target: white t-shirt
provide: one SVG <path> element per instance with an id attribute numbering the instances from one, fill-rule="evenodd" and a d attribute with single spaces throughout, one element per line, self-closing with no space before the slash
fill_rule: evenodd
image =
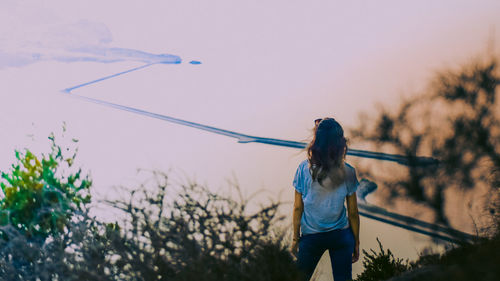
<path id="1" fill-rule="evenodd" d="M 303 160 L 298 167 L 293 181 L 293 185 L 298 192 L 301 193 L 304 205 L 304 211 L 301 220 L 301 229 L 302 235 L 331 231 L 337 229 L 343 229 L 349 226 L 346 213 L 346 209 L 344 204 L 346 196 L 351 195 L 356 192 L 359 183 L 357 179 L 355 169 L 349 164 L 345 163 L 346 179 L 342 184 L 334 188 L 330 187 L 324 187 L 317 181 L 313 181 L 309 168 L 309 164 L 308 160 Z"/>

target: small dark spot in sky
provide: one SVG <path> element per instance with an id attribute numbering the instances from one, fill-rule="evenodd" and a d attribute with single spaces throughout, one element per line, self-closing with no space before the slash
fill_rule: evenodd
<path id="1" fill-rule="evenodd" d="M 197 65 L 202 63 L 200 61 L 196 61 L 195 60 L 188 62 L 191 64 L 196 64 Z"/>

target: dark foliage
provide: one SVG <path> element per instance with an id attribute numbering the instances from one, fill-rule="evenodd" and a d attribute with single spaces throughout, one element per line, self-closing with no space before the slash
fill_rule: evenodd
<path id="1" fill-rule="evenodd" d="M 459 281 L 466 280 L 498 280 L 500 276 L 500 267 L 497 266 L 500 261 L 500 232 L 493 236 L 494 237 L 477 240 L 470 244 L 457 245 L 441 254 L 433 253 L 422 254 L 416 262 L 410 262 L 394 257 L 390 250 L 385 251 L 378 240 L 380 251 L 377 252 L 371 249 L 369 253 L 363 250 L 364 254 L 363 264 L 365 268 L 362 274 L 357 276 L 357 281 L 375 280 L 408 281 L 427 280 L 431 281 L 446 280 L 455 280 Z"/>
<path id="2" fill-rule="evenodd" d="M 0 239 L 0 280 L 18 281 L 31 280 L 109 280 L 103 267 L 106 263 L 106 248 L 108 244 L 104 235 L 105 225 L 100 223 L 89 217 L 82 215 L 74 215 L 72 221 L 68 224 L 65 232 L 51 235 L 46 238 L 29 238 L 21 231 L 9 225 L 1 227 L 6 239 Z"/>
<path id="3" fill-rule="evenodd" d="M 386 280 L 394 276 L 396 276 L 406 271 L 410 268 L 409 262 L 398 258 L 395 258 L 390 250 L 385 251 L 381 243 L 377 237 L 377 242 L 378 242 L 380 251 L 376 252 L 372 249 L 370 249 L 371 254 L 364 250 L 363 251 L 364 256 L 363 261 L 363 265 L 365 269 L 361 274 L 357 276 L 356 281 L 375 281 Z"/>
<path id="4" fill-rule="evenodd" d="M 493 237 L 494 238 L 479 240 L 472 244 L 466 244 L 452 249 L 441 255 L 437 254 L 423 256 L 417 261 L 411 264 L 411 270 L 389 280 L 394 281 L 408 281 L 427 280 L 431 281 L 446 280 L 455 280 L 459 281 L 472 280 L 483 280 L 488 281 L 499 280 L 500 276 L 500 268 L 498 264 L 500 260 L 500 234 Z"/>
<path id="5" fill-rule="evenodd" d="M 487 62 L 469 65 L 457 71 L 444 72 L 438 75 L 431 87 L 429 93 L 404 100 L 398 107 L 390 110 L 382 110 L 376 117 L 362 118 L 360 126 L 350 132 L 353 138 L 388 152 L 404 154 L 408 157 L 410 165 L 401 172 L 399 177 L 395 177 L 396 173 L 392 172 L 390 176 L 385 178 L 372 167 L 359 168 L 361 173 L 370 177 L 389 190 L 388 199 L 395 197 L 407 198 L 434 211 L 436 222 L 449 224 L 450 216 L 445 212 L 451 190 L 455 191 L 455 200 L 458 193 L 471 194 L 471 190 L 484 195 L 489 202 L 476 202 L 480 210 L 476 210 L 476 215 L 483 214 L 490 204 L 498 199 L 498 186 L 491 183 L 499 180 L 498 173 L 500 166 L 500 106 L 498 101 L 500 76 L 495 59 Z M 441 161 L 438 165 L 424 167 L 415 165 L 415 155 L 433 156 Z M 460 196 L 453 204 L 460 204 L 460 209 L 467 209 L 467 200 Z M 488 207 L 491 214 L 495 214 L 497 207 Z M 492 225 L 491 220 L 481 225 Z M 467 211 L 461 214 L 466 216 Z"/>
<path id="6" fill-rule="evenodd" d="M 145 185 L 133 192 L 128 203 L 112 202 L 112 205 L 124 211 L 128 218 L 116 237 L 114 248 L 120 249 L 115 254 L 115 261 L 131 280 L 192 280 L 203 276 L 203 280 L 293 280 L 299 278 L 293 267 L 293 260 L 284 245 L 280 244 L 278 236 L 273 239 L 271 229 L 274 222 L 281 219 L 276 217 L 279 204 L 271 203 L 254 213 L 248 213 L 248 201 L 237 202 L 230 198 L 211 193 L 205 188 L 196 184 L 183 185 L 177 191 L 167 187 L 167 176 L 156 172 L 156 189 L 152 190 Z"/>
<path id="7" fill-rule="evenodd" d="M 65 232 L 52 235 L 46 239 L 32 240 L 15 228 L 8 226 L 3 227 L 8 239 L 0 241 L 0 276 L 5 280 L 70 280 L 299 280 L 300 278 L 290 254 L 278 235 L 271 231 L 275 222 L 281 219 L 277 215 L 278 204 L 271 202 L 253 213 L 248 210 L 248 200 L 239 202 L 227 197 L 218 195 L 201 186 L 194 184 L 177 187 L 167 184 L 167 175 L 155 173 L 156 184 L 151 186 L 143 185 L 132 191 L 128 200 L 108 202 L 110 206 L 122 211 L 124 219 L 117 223 L 106 224 L 86 215 L 85 211 L 76 213 Z"/>

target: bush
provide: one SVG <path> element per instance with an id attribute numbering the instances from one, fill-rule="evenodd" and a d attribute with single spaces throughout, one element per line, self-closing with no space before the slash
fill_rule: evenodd
<path id="1" fill-rule="evenodd" d="M 111 202 L 111 205 L 123 211 L 128 218 L 112 240 L 115 260 L 110 265 L 119 267 L 127 278 L 121 280 L 195 280 L 203 276 L 203 280 L 298 280 L 299 276 L 291 256 L 285 245 L 281 244 L 279 235 L 273 238 L 272 225 L 282 218 L 276 216 L 279 204 L 272 202 L 262 207 L 258 212 L 248 213 L 248 201 L 244 200 L 238 201 L 216 194 L 197 184 L 189 184 L 176 188 L 167 186 L 167 175 L 155 172 L 156 188 L 152 190 L 146 186 L 141 186 L 131 193 L 129 202 Z"/>
<path id="2" fill-rule="evenodd" d="M 127 201 L 123 200 L 108 202 L 109 206 L 121 210 L 124 219 L 116 223 L 104 223 L 88 215 L 86 210 L 77 211 L 66 227 L 67 231 L 52 233 L 40 243 L 34 243 L 20 230 L 10 225 L 4 226 L 4 231 L 8 239 L 0 241 L 0 276 L 7 280 L 197 280 L 299 280 L 300 276 L 290 255 L 279 234 L 273 231 L 273 224 L 282 219 L 276 215 L 279 204 L 271 202 L 256 212 L 249 212 L 247 200 L 237 201 L 211 192 L 207 189 L 196 184 L 173 186 L 167 184 L 167 176 L 161 173 L 155 173 L 155 184 L 151 186 L 141 185 L 132 191 Z"/>
<path id="3" fill-rule="evenodd" d="M 65 176 L 65 170 L 71 168 L 76 156 L 76 150 L 68 157 L 64 157 L 62 148 L 56 144 L 53 133 L 49 138 L 52 144 L 50 153 L 39 158 L 27 149 L 24 153 L 15 151 L 17 162 L 12 165 L 12 170 L 8 173 L 1 172 L 0 186 L 4 196 L 0 199 L 0 225 L 4 226 L 9 225 L 20 231 L 29 238 L 44 238 L 51 234 L 62 232 L 75 211 L 82 210 L 83 206 L 90 201 L 89 189 L 91 182 L 88 176 L 81 176 L 81 170 Z M 71 152 L 68 148 L 65 152 Z M 0 231 L 5 234 L 5 230 Z"/>
<path id="4" fill-rule="evenodd" d="M 365 257 L 363 263 L 365 270 L 356 280 L 379 280 L 402 281 L 412 281 L 423 280 L 434 281 L 450 279 L 459 281 L 466 280 L 498 280 L 500 276 L 500 269 L 497 264 L 500 259 L 500 234 L 495 234 L 497 235 L 491 238 L 480 239 L 471 244 L 462 244 L 452 248 L 441 254 L 435 254 L 431 253 L 420 256 L 417 261 L 409 263 L 400 259 L 395 259 L 390 250 L 384 251 L 379 241 L 380 252 L 377 253 L 371 250 L 372 254 L 369 254 L 364 251 Z"/>
<path id="5" fill-rule="evenodd" d="M 392 281 L 405 281 L 430 280 L 428 281 L 451 280 L 463 281 L 468 280 L 499 280 L 500 274 L 500 269 L 497 264 L 500 259 L 500 238 L 497 236 L 490 239 L 486 239 L 477 241 L 473 244 L 462 245 L 452 249 L 440 255 L 438 254 L 422 256 L 419 260 L 412 264 L 412 270 L 390 279 Z"/>
<path id="6" fill-rule="evenodd" d="M 385 251 L 381 243 L 377 237 L 377 241 L 379 245 L 380 252 L 376 252 L 372 249 L 370 249 L 371 254 L 363 250 L 364 257 L 363 260 L 363 265 L 365 269 L 361 274 L 357 276 L 356 281 L 373 281 L 386 280 L 390 278 L 398 275 L 410 269 L 410 265 L 407 260 L 404 260 L 399 258 L 395 258 L 390 250 Z"/>

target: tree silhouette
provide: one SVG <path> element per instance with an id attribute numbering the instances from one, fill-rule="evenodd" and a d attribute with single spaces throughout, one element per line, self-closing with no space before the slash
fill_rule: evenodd
<path id="1" fill-rule="evenodd" d="M 485 61 L 476 61 L 457 70 L 449 70 L 439 73 L 432 82 L 427 93 L 405 99 L 394 109 L 381 108 L 375 117 L 365 115 L 361 116 L 359 125 L 350 131 L 353 139 L 379 149 L 404 154 L 409 158 L 410 165 L 398 173 L 391 173 L 390 177 L 380 176 L 380 168 L 361 165 L 360 173 L 372 178 L 388 190 L 387 202 L 396 197 L 403 197 L 426 207 L 434 212 L 436 222 L 450 224 L 450 214 L 446 212 L 446 204 L 454 200 L 467 203 L 460 194 L 485 194 L 488 202 L 482 202 L 481 206 L 489 206 L 498 201 L 498 185 L 493 183 L 498 181 L 498 172 L 500 168 L 500 107 L 498 101 L 498 88 L 500 77 L 496 60 L 492 58 Z M 425 155 L 434 157 L 440 160 L 439 164 L 432 166 L 415 166 L 415 155 Z M 491 207 L 488 211 L 494 215 L 498 211 Z"/>

